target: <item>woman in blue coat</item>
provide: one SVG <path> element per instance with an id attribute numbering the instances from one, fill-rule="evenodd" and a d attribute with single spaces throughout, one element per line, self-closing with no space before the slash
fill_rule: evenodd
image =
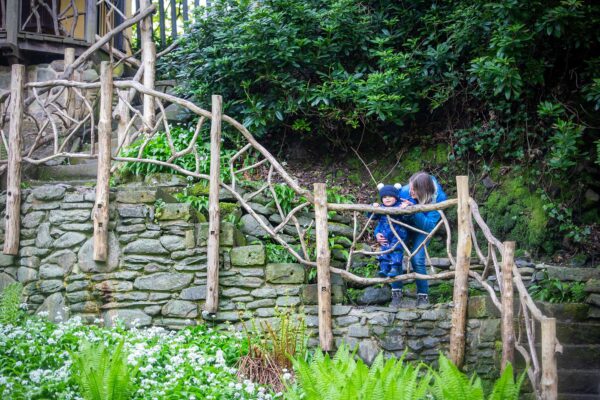
<path id="1" fill-rule="evenodd" d="M 411 177 L 408 185 L 403 186 L 400 192 L 400 198 L 403 203 L 400 207 L 406 207 L 416 204 L 430 204 L 445 201 L 447 197 L 441 186 L 434 177 L 425 172 L 418 172 Z M 420 230 L 428 233 L 432 231 L 439 221 L 441 217 L 438 211 L 430 211 L 408 215 L 404 220 L 411 225 Z M 422 274 L 426 274 L 425 245 L 411 258 L 412 268 L 415 272 Z M 429 304 L 428 295 L 429 284 L 427 280 L 417 280 L 417 306 L 425 306 Z M 428 236 L 423 233 L 419 233 L 408 229 L 408 241 L 412 243 L 411 252 L 415 251 Z"/>

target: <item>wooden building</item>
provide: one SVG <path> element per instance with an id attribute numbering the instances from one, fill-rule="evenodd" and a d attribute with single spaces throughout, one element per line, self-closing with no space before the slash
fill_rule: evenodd
<path id="1" fill-rule="evenodd" d="M 125 18 L 131 15 L 131 1 L 123 0 L 111 0 L 97 5 L 97 0 L 0 0 L 0 63 L 5 64 L 22 63 L 27 64 L 46 61 L 63 56 L 65 47 L 75 48 L 76 55 L 81 54 L 96 39 L 96 35 L 102 35 L 123 22 Z M 130 31 L 116 37 L 112 45 L 118 49 L 128 53 L 130 49 L 129 37 Z M 115 9 L 110 12 L 111 6 Z"/>
<path id="2" fill-rule="evenodd" d="M 16 63 L 32 64 L 60 58 L 64 55 L 64 48 L 69 47 L 75 48 L 76 55 L 80 54 L 95 41 L 97 36 L 102 36 L 131 16 L 140 8 L 141 0 L 0 0 L 0 65 L 8 65 Z M 211 7 L 211 0 L 150 0 L 157 7 L 153 19 L 153 36 L 159 49 L 164 49 L 182 33 L 185 23 L 190 20 L 194 9 L 200 6 Z M 130 28 L 115 36 L 112 41 L 112 46 L 126 54 L 131 55 L 132 41 L 139 41 L 139 23 L 134 29 Z"/>

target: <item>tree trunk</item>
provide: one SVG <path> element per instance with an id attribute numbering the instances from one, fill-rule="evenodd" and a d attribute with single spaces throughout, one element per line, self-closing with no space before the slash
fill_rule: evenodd
<path id="1" fill-rule="evenodd" d="M 319 338 L 320 342 L 320 346 L 323 351 L 331 351 L 333 347 L 332 318 L 331 313 L 331 290 L 330 267 L 330 252 L 328 238 L 328 225 L 327 204 L 326 185 L 322 183 L 314 183 L 314 190 L 315 223 L 316 233 L 317 269 L 318 305 Z"/>
<path id="2" fill-rule="evenodd" d="M 209 233 L 207 243 L 207 296 L 205 306 L 205 311 L 209 313 L 216 313 L 218 309 L 219 267 L 219 242 L 220 220 L 219 198 L 220 182 L 220 157 L 221 139 L 222 97 L 218 95 L 212 95 L 212 114 L 210 155 L 211 153 L 210 168 L 209 207 Z"/>
<path id="3" fill-rule="evenodd" d="M 466 323 L 468 295 L 468 278 L 470 263 L 471 248 L 470 221 L 471 216 L 470 212 L 468 176 L 456 176 L 457 186 L 458 208 L 458 226 L 456 272 L 454 285 L 453 298 L 454 308 L 452 314 L 452 325 L 450 335 L 450 357 L 453 362 L 458 368 L 462 368 L 464 359 Z"/>

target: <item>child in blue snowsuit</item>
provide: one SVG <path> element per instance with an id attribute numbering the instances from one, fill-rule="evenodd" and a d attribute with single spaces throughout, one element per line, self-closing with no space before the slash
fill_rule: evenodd
<path id="1" fill-rule="evenodd" d="M 421 171 L 413 175 L 410 179 L 409 184 L 402 187 L 399 195 L 402 203 L 401 207 L 406 207 L 415 204 L 431 204 L 445 201 L 447 197 L 437 179 L 427 173 Z M 431 211 L 427 212 L 421 212 L 403 217 L 403 221 L 411 225 L 424 232 L 430 233 L 439 221 L 441 217 L 438 211 Z M 426 244 L 411 258 L 412 270 L 420 274 L 426 274 L 425 255 Z M 417 280 L 417 306 L 425 305 L 429 305 L 428 294 L 429 285 L 427 280 Z M 408 235 L 408 241 L 411 242 L 411 250 L 414 254 L 416 250 L 427 237 L 426 233 L 420 233 L 411 231 Z M 400 291 L 402 288 L 402 282 L 397 282 Z"/>
<path id="2" fill-rule="evenodd" d="M 403 246 L 399 242 L 399 238 L 406 241 L 408 235 L 407 231 L 402 225 L 390 221 L 386 215 L 382 214 L 371 214 L 373 220 L 378 221 L 374 233 L 381 245 L 380 251 L 386 251 L 395 248 L 390 252 L 377 256 L 380 265 L 379 274 L 382 277 L 394 277 L 401 274 L 403 270 L 402 265 L 404 250 Z M 385 208 L 397 207 L 401 204 L 400 193 L 401 185 L 384 185 L 378 185 L 382 205 L 374 204 L 378 207 Z M 391 284 L 392 290 L 392 306 L 399 306 L 401 298 L 401 282 L 395 282 Z M 401 216 L 390 216 L 391 219 L 399 220 Z"/>

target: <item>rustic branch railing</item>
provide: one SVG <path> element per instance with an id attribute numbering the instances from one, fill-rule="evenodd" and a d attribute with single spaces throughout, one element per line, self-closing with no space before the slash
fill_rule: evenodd
<path id="1" fill-rule="evenodd" d="M 99 158 L 97 196 L 94 208 L 94 259 L 106 259 L 106 236 L 108 224 L 108 180 L 111 172 L 122 162 L 148 163 L 169 168 L 183 175 L 208 181 L 210 186 L 209 269 L 207 280 L 208 295 L 204 314 L 207 319 L 218 311 L 219 222 L 218 189 L 227 190 L 273 241 L 286 249 L 298 262 L 317 269 L 319 293 L 319 335 L 321 347 L 329 352 L 333 347 L 331 317 L 331 291 L 330 274 L 339 274 L 343 279 L 362 285 L 371 285 L 416 279 L 455 279 L 450 355 L 456 364 L 461 366 L 464 355 L 468 278 L 485 289 L 502 315 L 503 367 L 512 360 L 515 347 L 529 366 L 527 372 L 538 399 L 556 399 L 557 385 L 555 352 L 561 351 L 555 332 L 555 320 L 544 316 L 529 295 L 514 261 L 514 244 L 501 242 L 494 237 L 479 212 L 477 204 L 470 197 L 467 177 L 457 177 L 457 198 L 434 204 L 384 209 L 367 205 L 327 203 L 325 185 L 316 184 L 313 192 L 301 187 L 277 159 L 260 144 L 244 126 L 229 116 L 221 114 L 221 98 L 213 96 L 212 111 L 205 110 L 191 102 L 153 89 L 155 57 L 152 45 L 144 45 L 138 71 L 132 80 L 112 81 L 111 72 L 115 64 L 102 63 L 100 82 L 83 83 L 74 79 L 73 73 L 94 51 L 109 43 L 112 35 L 139 21 L 147 23 L 154 6 L 150 5 L 100 40 L 82 56 L 69 62 L 61 78 L 53 81 L 24 83 L 23 66 L 14 66 L 11 92 L 0 96 L 0 136 L 9 156 L 0 162 L 0 168 L 8 168 L 7 226 L 4 249 L 5 254 L 18 253 L 20 196 L 20 163 L 40 164 L 59 157 L 80 158 Z M 452 265 L 451 270 L 427 275 L 409 272 L 393 278 L 369 278 L 358 276 L 350 271 L 354 256 L 385 254 L 381 251 L 356 250 L 368 229 L 370 217 L 359 226 L 359 215 L 366 212 L 382 214 L 412 231 L 428 235 L 423 245 L 411 251 L 400 237 L 396 246 L 402 246 L 409 261 L 443 226 L 446 234 L 446 250 Z M 328 232 L 328 214 L 332 211 L 352 214 L 354 223 L 352 242 L 345 265 L 341 268 L 331 266 Z M 176 148 L 165 109 L 167 104 L 175 104 L 195 113 L 198 119 L 192 138 L 183 151 Z M 219 149 L 221 124 L 225 124 L 237 131 L 246 142 L 229 162 L 230 182 L 219 181 Z M 431 232 L 424 232 L 393 217 L 430 211 L 440 212 L 440 221 Z M 272 199 L 281 221 L 273 227 L 253 210 L 249 201 L 259 195 Z M 211 175 L 201 173 L 198 145 L 203 138 L 202 129 L 206 120 L 211 120 Z M 166 161 L 143 158 L 144 148 L 159 134 L 164 134 L 171 155 Z M 303 201 L 289 211 L 284 210 L 275 190 L 275 181 L 288 185 Z M 23 117 L 34 119 L 40 128 L 33 144 L 26 149 L 21 149 L 21 124 Z M 260 169 L 268 178 L 249 194 L 238 182 L 238 177 Z M 458 245 L 453 255 L 450 225 L 443 211 L 455 205 L 458 210 Z M 86 153 L 70 151 L 68 145 L 78 135 L 89 142 L 91 150 Z M 110 154 L 111 119 L 114 115 L 118 122 L 118 149 L 116 154 Z M 520 302 L 518 332 L 515 339 L 512 311 L 512 295 L 515 289 Z M 140 145 L 137 157 L 123 157 L 118 151 L 136 140 Z M 194 156 L 195 168 L 188 170 L 176 164 L 176 160 L 190 154 Z M 485 267 L 482 274 L 469 269 L 472 252 Z M 542 337 L 541 360 L 537 353 L 535 341 L 536 323 L 541 325 Z M 476 238 L 477 231 L 482 233 L 487 246 L 486 257 Z M 51 142 L 50 154 L 36 155 L 40 146 Z M 136 93 L 143 97 L 143 111 L 139 111 L 134 102 Z M 312 240 L 316 241 L 316 255 L 309 248 Z M 293 233 L 295 245 L 282 232 Z M 96 116 L 96 104 L 101 106 Z"/>

